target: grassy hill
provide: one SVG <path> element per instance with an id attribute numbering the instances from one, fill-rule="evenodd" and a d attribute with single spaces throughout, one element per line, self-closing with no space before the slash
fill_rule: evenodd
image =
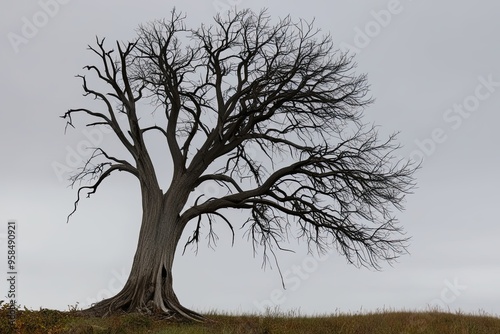
<path id="1" fill-rule="evenodd" d="M 239 315 L 207 314 L 213 322 L 205 324 L 177 323 L 165 320 L 156 320 L 140 314 L 133 314 L 103 318 L 91 318 L 78 316 L 75 310 L 65 312 L 43 309 L 36 311 L 24 309 L 17 312 L 15 326 L 9 325 L 9 310 L 5 305 L 0 311 L 0 333 L 59 334 L 89 334 L 93 333 L 102 334 L 164 334 L 219 333 L 236 334 L 251 333 L 258 334 L 331 333 L 354 334 L 387 334 L 394 333 L 403 334 L 418 333 L 489 334 L 500 333 L 500 318 L 484 314 L 474 315 L 458 313 L 454 314 L 435 311 L 423 312 L 382 312 L 363 314 L 338 314 L 329 316 L 303 317 L 293 314 L 271 313 L 265 316 L 251 315 Z"/>

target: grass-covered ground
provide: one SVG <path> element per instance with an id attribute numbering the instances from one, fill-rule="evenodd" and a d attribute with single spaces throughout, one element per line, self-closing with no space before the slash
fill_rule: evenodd
<path id="1" fill-rule="evenodd" d="M 423 312 L 405 312 L 387 311 L 365 314 L 337 314 L 329 316 L 303 317 L 293 313 L 287 314 L 272 312 L 265 316 L 251 315 L 226 315 L 213 313 L 206 315 L 213 321 L 205 324 L 185 323 L 175 323 L 164 320 L 156 320 L 140 314 L 133 314 L 103 318 L 91 318 L 78 316 L 75 310 L 64 312 L 44 309 L 37 311 L 24 309 L 17 311 L 15 325 L 9 324 L 9 310 L 5 305 L 0 311 L 0 333 L 59 334 L 65 333 L 78 334 L 88 334 L 92 333 L 107 334 L 141 334 L 146 333 L 153 334 L 228 333 L 280 334 L 309 333 L 330 333 L 361 334 L 365 333 L 376 334 L 388 334 L 392 333 L 405 334 L 415 333 L 458 334 L 480 333 L 489 334 L 500 333 L 500 318 L 486 315 L 453 314 L 435 311 Z"/>

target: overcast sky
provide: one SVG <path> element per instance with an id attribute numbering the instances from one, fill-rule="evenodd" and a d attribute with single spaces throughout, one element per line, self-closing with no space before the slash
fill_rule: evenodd
<path id="1" fill-rule="evenodd" d="M 189 251 L 175 259 L 174 284 L 180 301 L 186 306 L 201 311 L 213 309 L 237 312 L 259 312 L 268 306 L 310 314 L 385 309 L 423 310 L 431 306 L 474 312 L 500 313 L 500 227 L 498 215 L 500 156 L 498 146 L 500 142 L 500 26 L 498 1 L 411 1 L 260 1 L 238 0 L 176 1 L 132 1 L 4 0 L 0 5 L 0 224 L 0 276 L 6 275 L 6 227 L 8 219 L 15 219 L 19 224 L 18 239 L 19 303 L 28 307 L 66 309 L 77 302 L 83 306 L 117 293 L 126 279 L 136 247 L 141 211 L 137 184 L 130 177 L 114 174 L 95 196 L 82 202 L 70 223 L 66 225 L 66 216 L 71 211 L 75 195 L 64 175 L 55 171 L 53 166 L 61 164 L 74 169 L 74 154 L 88 138 L 81 128 L 64 133 L 64 120 L 57 118 L 68 109 L 90 104 L 81 95 L 81 82 L 73 76 L 82 72 L 81 67 L 96 61 L 86 49 L 99 35 L 111 41 L 133 39 L 138 24 L 167 16 L 174 6 L 188 14 L 188 24 L 210 23 L 216 12 L 235 4 L 257 10 L 267 6 L 271 15 L 277 18 L 290 14 L 295 18 L 315 19 L 316 26 L 331 34 L 339 48 L 355 52 L 358 73 L 367 73 L 375 103 L 366 110 L 366 121 L 378 124 L 382 136 L 398 130 L 402 157 L 425 160 L 417 175 L 418 189 L 407 199 L 406 210 L 398 216 L 408 235 L 412 237 L 408 254 L 392 266 L 384 265 L 382 271 L 355 268 L 335 253 L 320 259 L 307 254 L 305 246 L 293 244 L 295 254 L 279 254 L 280 264 L 288 284 L 283 292 L 277 269 L 261 270 L 261 257 L 253 257 L 251 245 L 239 234 L 233 248 L 223 226 L 219 229 L 221 240 L 215 252 L 201 244 L 198 256 Z M 0 297 L 7 294 L 7 283 L 3 278 L 0 282 Z M 109 136 L 90 137 L 105 142 Z"/>

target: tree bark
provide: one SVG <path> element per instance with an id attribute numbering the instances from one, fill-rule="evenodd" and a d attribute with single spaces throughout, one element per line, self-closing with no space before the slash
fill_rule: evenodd
<path id="1" fill-rule="evenodd" d="M 172 268 L 176 249 L 184 227 L 180 221 L 176 203 L 179 199 L 179 193 L 175 190 L 179 187 L 172 186 L 164 197 L 159 186 L 153 187 L 153 182 L 141 183 L 143 214 L 137 249 L 134 258 L 130 275 L 123 289 L 115 296 L 97 303 L 83 312 L 99 316 L 106 316 L 112 314 L 137 311 L 142 313 L 163 315 L 180 320 L 201 321 L 207 320 L 203 316 L 182 306 L 179 301 L 173 289 L 173 283 Z"/>

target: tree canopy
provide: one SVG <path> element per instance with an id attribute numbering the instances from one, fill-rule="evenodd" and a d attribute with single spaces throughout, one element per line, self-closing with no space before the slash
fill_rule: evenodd
<path id="1" fill-rule="evenodd" d="M 111 128 L 128 153 L 128 157 L 115 157 L 99 146 L 72 182 L 89 182 L 78 189 L 77 207 L 82 192 L 93 193 L 113 171 L 124 171 L 138 179 L 141 186 L 144 214 L 140 238 L 145 238 L 149 230 L 176 236 L 168 241 L 174 244 L 172 256 L 180 236 L 189 222 L 194 222 L 194 230 L 185 245 L 198 244 L 205 225 L 209 236 L 215 237 L 213 228 L 216 222 L 225 223 L 232 231 L 236 225 L 244 228 L 254 247 L 263 247 L 265 259 L 277 249 L 281 249 L 289 235 L 293 235 L 321 252 L 334 247 L 353 264 L 379 267 L 379 260 L 392 260 L 405 251 L 406 240 L 397 222 L 394 212 L 402 209 L 404 198 L 413 188 L 415 166 L 396 158 L 395 152 L 399 147 L 394 134 L 383 140 L 379 139 L 376 126 L 363 123 L 363 112 L 372 101 L 365 75 L 356 75 L 353 56 L 335 49 L 330 36 L 313 27 L 313 23 L 287 17 L 274 21 L 266 11 L 241 10 L 216 15 L 213 25 L 202 25 L 196 29 L 186 28 L 183 14 L 173 11 L 169 19 L 156 21 L 140 26 L 137 38 L 129 43 L 116 42 L 116 49 L 106 49 L 104 38 L 88 48 L 98 56 L 99 64 L 84 67 L 106 85 L 108 92 L 91 89 L 86 76 L 82 76 L 84 94 L 101 101 L 104 109 L 98 111 L 84 108 L 71 109 L 63 115 L 71 126 L 74 114 L 84 114 L 92 120 L 86 126 Z M 155 132 L 160 135 L 172 164 L 170 187 L 164 192 L 159 186 L 159 174 L 151 157 L 150 139 Z M 207 183 L 218 188 L 217 196 L 204 196 L 202 189 Z M 160 226 L 145 228 L 150 219 L 171 226 L 162 232 Z M 239 222 L 229 213 L 237 209 L 248 215 Z M 159 253 L 166 252 L 163 243 L 153 243 Z M 148 204 L 159 202 L 156 217 Z M 190 197 L 197 192 L 202 194 L 190 202 Z"/>

